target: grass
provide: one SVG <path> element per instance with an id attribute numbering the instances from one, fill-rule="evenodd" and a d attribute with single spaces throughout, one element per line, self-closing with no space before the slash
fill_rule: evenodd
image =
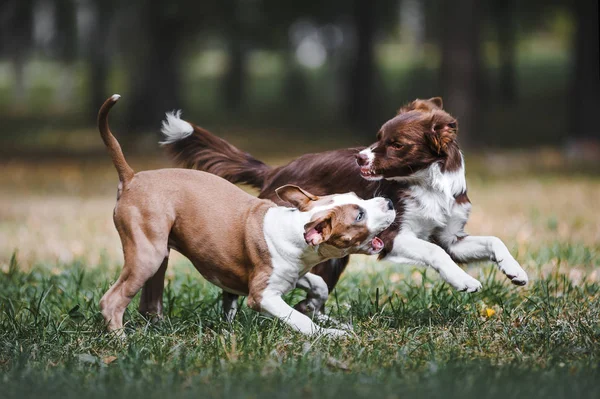
<path id="1" fill-rule="evenodd" d="M 13 256 L 8 272 L 0 273 L 0 364 L 3 398 L 32 397 L 242 397 L 246 398 L 365 397 L 460 397 L 471 396 L 502 397 L 599 397 L 600 284 L 583 279 L 578 285 L 560 271 L 536 280 L 526 289 L 518 289 L 495 277 L 494 269 L 485 266 L 480 273 L 485 285 L 482 292 L 470 295 L 455 292 L 423 272 L 396 283 L 389 282 L 404 269 L 394 266 L 375 272 L 350 271 L 326 306 L 333 316 L 353 323 L 356 337 L 341 341 L 305 337 L 293 332 L 277 321 L 269 320 L 244 307 L 232 326 L 221 320 L 218 290 L 191 271 L 189 265 L 178 263 L 165 291 L 165 319 L 159 324 L 150 324 L 137 313 L 134 300 L 126 315 L 128 338 L 125 342 L 103 332 L 103 322 L 98 310 L 98 300 L 117 274 L 108 264 L 91 269 L 77 262 L 53 270 L 40 265 L 24 273 Z M 298 298 L 294 293 L 287 298 L 292 302 Z"/>
<path id="2" fill-rule="evenodd" d="M 122 341 L 105 333 L 97 302 L 117 276 L 121 265 L 120 245 L 111 219 L 116 183 L 116 175 L 108 158 L 13 160 L 2 163 L 0 199 L 0 388 L 2 398 L 46 397 L 51 398 L 142 397 L 338 398 L 463 397 L 520 398 L 600 397 L 600 214 L 596 208 L 600 185 L 596 174 L 554 174 L 558 160 L 526 155 L 467 158 L 469 195 L 475 205 L 467 230 L 475 234 L 494 234 L 502 238 L 531 276 L 528 287 L 513 287 L 487 263 L 466 269 L 483 282 L 484 291 L 474 294 L 455 293 L 432 272 L 378 261 L 357 255 L 327 303 L 327 311 L 340 320 L 353 324 L 355 336 L 346 340 L 305 337 L 244 307 L 232 326 L 221 320 L 220 290 L 203 280 L 185 258 L 174 256 L 167 272 L 164 321 L 152 325 L 138 314 L 136 298 L 126 313 L 128 340 Z M 128 158 L 136 170 L 168 166 L 168 162 L 155 155 Z M 285 300 L 297 302 L 301 294 L 291 293 Z M 271 163 L 283 163 L 283 159 L 270 159 Z M 504 170 L 504 177 L 493 171 Z"/>

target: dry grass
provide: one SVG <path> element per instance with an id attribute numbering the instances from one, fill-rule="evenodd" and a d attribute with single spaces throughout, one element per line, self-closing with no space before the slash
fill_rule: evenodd
<path id="1" fill-rule="evenodd" d="M 3 164 L 0 180 L 0 264 L 5 270 L 13 252 L 17 250 L 21 266 L 27 269 L 37 264 L 53 266 L 78 260 L 92 266 L 102 263 L 118 264 L 122 258 L 120 243 L 111 219 L 116 189 L 116 174 L 107 158 L 100 156 L 96 158 L 78 160 L 14 161 Z M 598 203 L 600 196 L 600 180 L 592 177 L 577 177 L 531 173 L 523 173 L 524 168 L 532 170 L 531 157 L 503 157 L 495 155 L 486 170 L 484 159 L 468 160 L 474 167 L 468 170 L 469 194 L 474 206 L 468 229 L 471 234 L 496 235 L 503 239 L 526 268 L 552 271 L 559 265 L 556 257 L 549 256 L 547 264 L 539 265 L 527 254 L 553 247 L 583 247 L 592 252 L 593 257 L 580 257 L 580 264 L 568 264 L 569 268 L 592 273 L 599 266 L 591 261 L 598 252 L 600 240 L 600 215 Z M 169 167 L 169 161 L 160 155 L 144 157 L 130 157 L 131 164 L 138 170 Z M 495 176 L 487 172 L 504 168 L 513 171 L 510 178 Z M 365 264 L 365 258 L 359 258 L 352 264 L 356 267 Z M 277 158 L 274 163 L 285 163 L 285 158 Z M 175 256 L 174 263 L 182 258 Z M 546 164 L 548 157 L 541 157 Z"/>

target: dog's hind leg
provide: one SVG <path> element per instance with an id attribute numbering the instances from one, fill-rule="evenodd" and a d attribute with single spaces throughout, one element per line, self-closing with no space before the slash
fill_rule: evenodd
<path id="1" fill-rule="evenodd" d="M 498 268 L 510 279 L 513 284 L 521 286 L 527 284 L 528 280 L 527 274 L 511 254 L 504 243 L 499 238 L 492 236 L 465 236 L 447 246 L 447 251 L 455 261 L 463 263 L 483 261 L 492 261 L 496 263 Z"/>
<path id="2" fill-rule="evenodd" d="M 349 262 L 350 256 L 345 256 L 347 257 L 336 259 L 331 259 L 321 263 L 312 268 L 310 273 L 313 275 L 319 276 L 326 285 L 328 295 L 334 288 Z M 314 298 L 311 298 L 309 293 L 306 299 L 296 304 L 294 308 L 299 311 L 306 314 L 308 310 L 309 305 L 313 307 L 315 306 Z M 324 310 L 324 300 L 320 309 L 313 309 L 312 312 Z M 296 287 L 303 289 L 300 285 Z"/>
<path id="3" fill-rule="evenodd" d="M 349 324 L 342 323 L 328 316 L 324 311 L 324 305 L 328 298 L 329 292 L 327 285 L 322 277 L 311 273 L 307 273 L 298 280 L 295 287 L 304 290 L 307 294 L 307 298 L 295 306 L 295 309 L 311 317 L 320 322 L 328 322 L 338 327 L 351 330 L 353 329 Z"/>
<path id="4" fill-rule="evenodd" d="M 139 306 L 139 312 L 146 317 L 150 318 L 153 321 L 162 318 L 163 312 L 163 301 L 164 283 L 165 275 L 168 264 L 168 253 L 158 270 L 143 286 Z"/>
<path id="5" fill-rule="evenodd" d="M 222 300 L 223 312 L 225 320 L 230 323 L 233 322 L 238 309 L 238 301 L 239 295 L 233 294 L 223 290 L 223 296 Z"/>
<path id="6" fill-rule="evenodd" d="M 153 232 L 139 228 L 133 230 L 124 225 L 122 229 L 118 229 L 122 239 L 125 261 L 123 269 L 116 283 L 105 293 L 100 302 L 100 308 L 110 331 L 120 330 L 123 326 L 123 315 L 127 306 L 148 280 L 152 278 L 159 270 L 165 261 L 168 254 L 167 237 L 163 239 L 151 239 L 146 235 Z"/>
<path id="7" fill-rule="evenodd" d="M 312 268 L 311 273 L 318 275 L 324 280 L 327 285 L 328 291 L 332 292 L 339 279 L 347 266 L 349 262 L 350 256 L 345 257 L 336 259 L 331 259 L 322 263 L 318 264 Z"/>

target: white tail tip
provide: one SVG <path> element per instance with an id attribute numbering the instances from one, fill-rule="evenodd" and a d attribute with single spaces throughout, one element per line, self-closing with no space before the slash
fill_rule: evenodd
<path id="1" fill-rule="evenodd" d="M 191 124 L 181 119 L 180 120 L 181 110 L 166 113 L 166 119 L 162 122 L 162 126 L 161 131 L 165 137 L 165 140 L 159 143 L 162 145 L 170 144 L 185 138 L 191 135 L 194 130 Z"/>
<path id="2" fill-rule="evenodd" d="M 114 101 L 118 101 L 121 97 L 121 95 L 117 94 L 113 94 L 111 97 L 112 100 Z"/>

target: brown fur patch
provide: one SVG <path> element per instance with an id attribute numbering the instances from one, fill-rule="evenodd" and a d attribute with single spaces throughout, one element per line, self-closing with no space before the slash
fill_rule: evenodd
<path id="1" fill-rule="evenodd" d="M 361 198 L 367 199 L 382 195 L 391 198 L 397 211 L 396 222 L 380 235 L 385 245 L 380 257 L 385 256 L 392 248 L 404 211 L 403 199 L 407 194 L 409 187 L 406 183 L 387 181 L 368 181 L 362 178 L 355 157 L 365 147 L 351 148 L 304 155 L 284 166 L 272 169 L 227 143 L 225 147 L 208 132 L 197 129 L 192 136 L 167 146 L 172 154 L 187 166 L 213 172 L 233 182 L 248 181 L 261 190 L 260 197 L 270 199 L 281 205 L 288 205 L 275 195 L 275 189 L 286 184 L 295 184 L 318 196 L 354 191 Z M 385 160 L 381 166 L 389 169 L 386 173 L 386 177 L 406 176 L 426 167 L 435 162 L 440 162 L 444 171 L 455 171 L 462 165 L 462 159 L 456 138 L 457 126 L 455 118 L 444 111 L 442 99 L 435 97 L 430 99 L 418 99 L 400 108 L 398 115 L 384 124 L 377 135 L 377 149 Z M 340 265 L 341 260 L 332 260 L 316 266 L 313 271 L 323 277 L 331 290 L 335 285 L 346 264 Z M 227 163 L 227 172 L 216 170 L 204 161 L 196 162 L 197 156 L 201 151 L 205 160 L 215 157 Z M 396 141 L 403 145 L 399 150 L 389 146 Z M 426 138 L 426 134 L 437 132 L 441 136 Z M 230 151 L 245 155 L 233 157 L 229 155 Z"/>
<path id="2" fill-rule="evenodd" d="M 468 197 L 466 192 L 463 192 L 455 197 L 456 204 L 462 205 L 460 204 L 470 203 L 470 199 Z"/>

